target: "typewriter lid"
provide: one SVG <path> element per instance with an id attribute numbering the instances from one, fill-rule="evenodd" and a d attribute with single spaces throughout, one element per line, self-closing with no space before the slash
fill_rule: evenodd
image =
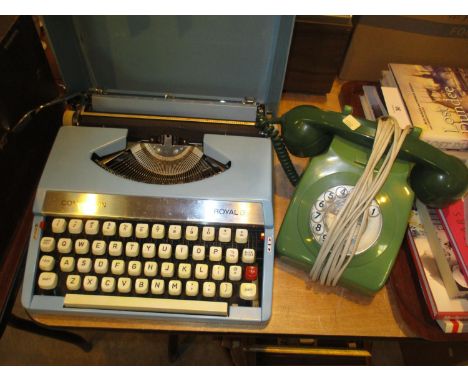
<path id="1" fill-rule="evenodd" d="M 46 16 L 43 20 L 68 93 L 96 88 L 107 94 L 146 96 L 162 96 L 167 95 L 189 99 L 227 101 L 239 101 L 240 105 L 255 102 L 265 105 L 268 112 L 275 114 L 282 90 L 294 20 L 293 16 Z"/>

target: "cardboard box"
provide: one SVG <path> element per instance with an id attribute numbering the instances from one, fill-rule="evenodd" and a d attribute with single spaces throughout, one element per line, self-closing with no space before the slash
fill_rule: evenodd
<path id="1" fill-rule="evenodd" d="M 381 76 L 381 71 L 391 62 L 440 66 L 468 67 L 468 16 L 361 16 L 356 26 L 340 72 L 340 79 L 348 80 L 378 81 Z"/>

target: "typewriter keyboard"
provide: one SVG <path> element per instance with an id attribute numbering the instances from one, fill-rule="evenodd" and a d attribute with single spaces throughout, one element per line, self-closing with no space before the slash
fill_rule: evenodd
<path id="1" fill-rule="evenodd" d="M 200 224 L 181 222 L 158 222 L 98 218 L 89 219 L 46 216 L 41 224 L 42 234 L 36 274 L 35 295 L 64 296 L 64 306 L 71 308 L 101 309 L 229 316 L 229 306 L 261 306 L 262 269 L 264 242 L 264 227 L 259 225 Z"/>

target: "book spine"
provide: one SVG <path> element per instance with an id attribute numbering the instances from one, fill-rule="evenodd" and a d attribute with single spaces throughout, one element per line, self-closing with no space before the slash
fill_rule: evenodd
<path id="1" fill-rule="evenodd" d="M 397 120 L 400 127 L 404 128 L 407 126 L 412 126 L 412 123 L 409 117 L 405 106 L 400 93 L 398 89 L 393 87 L 382 87 L 381 90 L 383 95 L 387 110 L 388 114 L 393 117 Z"/>
<path id="2" fill-rule="evenodd" d="M 407 232 L 407 241 L 409 245 L 411 255 L 415 264 L 419 282 L 420 283 L 424 298 L 430 314 L 433 319 L 435 319 L 437 315 L 434 299 L 430 290 L 424 271 L 424 267 L 422 263 L 412 236 L 411 228 L 409 228 Z"/>
<path id="3" fill-rule="evenodd" d="M 367 120 L 374 121 L 376 120 L 374 115 L 373 114 L 369 104 L 365 96 L 359 96 L 364 115 Z"/>
<path id="4" fill-rule="evenodd" d="M 440 320 L 436 320 L 438 324 L 445 333 L 468 333 L 468 321 L 462 320 L 448 319 L 450 320 L 438 319 Z"/>

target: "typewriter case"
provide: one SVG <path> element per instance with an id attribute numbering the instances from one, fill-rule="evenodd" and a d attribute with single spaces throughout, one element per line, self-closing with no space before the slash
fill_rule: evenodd
<path id="1" fill-rule="evenodd" d="M 34 207 L 36 232 L 32 231 L 29 252 L 38 252 L 38 233 L 48 192 L 53 191 L 57 197 L 67 196 L 72 199 L 79 194 L 123 195 L 147 198 L 158 197 L 169 202 L 190 199 L 194 202 L 180 205 L 186 208 L 205 209 L 213 200 L 222 201 L 219 206 L 248 202 L 261 204 L 269 257 L 264 259 L 263 275 L 270 275 L 262 291 L 263 308 L 252 317 L 245 317 L 242 309 L 232 317 L 234 321 L 265 322 L 270 318 L 274 238 L 272 171 L 272 148 L 269 139 L 261 136 L 256 126 L 259 116 L 276 114 L 281 95 L 294 19 L 282 16 L 48 16 L 43 18 L 50 46 L 55 56 L 66 93 L 88 91 L 90 95 L 85 103 L 66 116 L 38 187 Z M 198 160 L 193 153 L 186 153 L 189 159 L 182 161 L 182 170 L 172 166 L 150 170 L 163 175 L 168 171 L 174 180 L 166 184 L 158 179 L 132 179 L 128 172 L 105 167 L 115 152 L 132 151 L 126 143 L 144 141 L 133 153 L 138 166 L 145 166 L 145 156 L 157 156 L 166 149 L 164 136 L 170 140 L 176 137 L 184 142 L 171 141 L 176 147 L 188 143 L 203 144 L 203 153 L 210 159 L 225 166 L 201 180 L 176 178 L 177 172 L 184 172 L 184 166 Z M 47 313 L 60 311 L 60 303 L 34 295 L 35 265 L 28 255 L 22 299 L 23 304 L 30 312 Z M 80 150 L 74 146 L 76 130 L 102 126 L 88 135 L 89 145 L 95 148 L 92 152 Z M 86 163 L 71 175 L 66 164 L 83 159 Z M 100 183 L 103 168 L 111 174 Z M 68 309 L 69 313 L 86 314 L 85 310 Z M 191 211 L 194 221 L 200 218 L 199 211 Z M 61 205 L 63 215 L 71 212 L 66 205 Z M 140 312 L 141 317 L 165 317 Z M 222 138 L 226 135 L 232 135 L 228 145 Z M 178 156 L 172 148 L 169 157 Z M 139 161 L 136 152 L 144 152 Z"/>

